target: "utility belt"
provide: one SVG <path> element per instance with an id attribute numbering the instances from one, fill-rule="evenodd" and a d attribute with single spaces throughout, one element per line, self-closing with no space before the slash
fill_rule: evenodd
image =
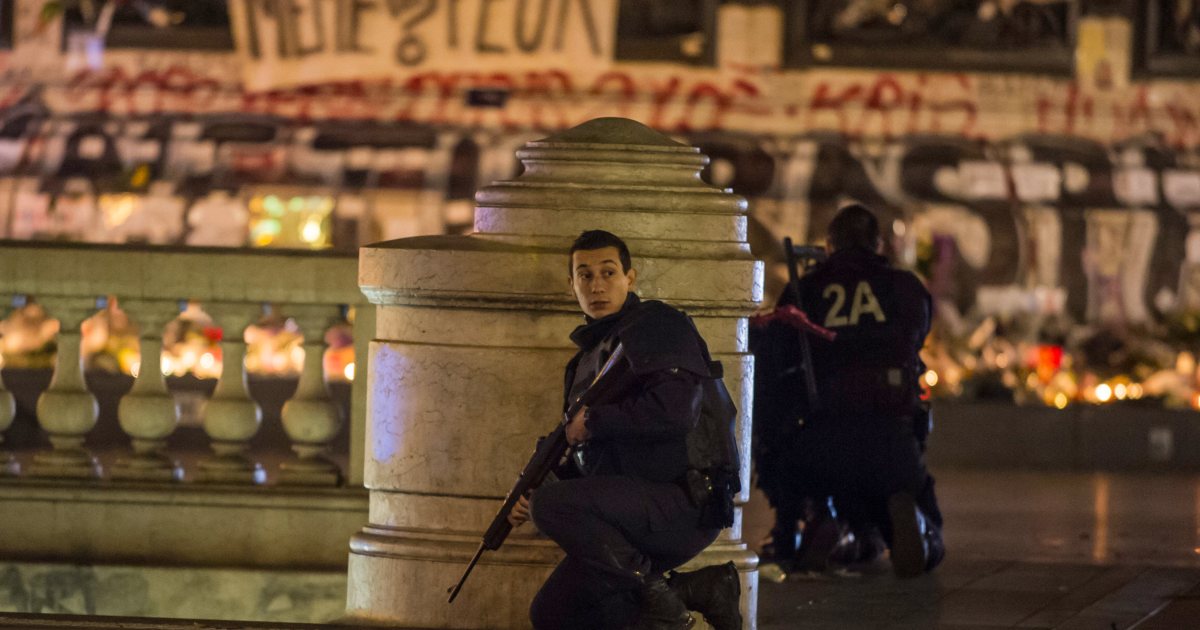
<path id="1" fill-rule="evenodd" d="M 808 419 L 802 418 L 798 420 L 801 430 L 812 423 L 834 430 L 849 423 L 866 423 L 878 429 L 886 429 L 892 426 L 900 434 L 911 434 L 918 444 L 921 451 L 924 452 L 928 437 L 933 431 L 934 423 L 931 405 L 926 401 L 918 400 L 916 404 L 896 413 L 858 412 L 854 413 L 833 411 L 826 409 Z"/>
<path id="2" fill-rule="evenodd" d="M 911 416 L 919 408 L 920 402 L 916 370 L 912 368 L 898 367 L 873 367 L 839 371 L 837 378 L 818 379 L 818 389 L 820 397 L 820 412 L 829 415 L 866 415 L 900 417 Z"/>

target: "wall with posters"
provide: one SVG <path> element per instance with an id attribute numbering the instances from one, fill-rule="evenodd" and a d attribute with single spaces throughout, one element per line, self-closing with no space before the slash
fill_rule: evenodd
<path id="1" fill-rule="evenodd" d="M 1007 302 L 980 296 L 980 288 L 1064 289 L 1065 298 L 1039 301 L 1084 320 L 1146 321 L 1194 301 L 1191 212 L 1200 205 L 1200 82 L 1082 72 L 1075 79 L 1052 72 L 922 71 L 796 65 L 785 48 L 795 43 L 783 10 L 768 3 L 694 3 L 697 15 L 711 12 L 712 23 L 677 21 L 678 60 L 630 60 L 618 54 L 636 3 L 607 0 L 426 0 L 404 3 L 234 0 L 228 4 L 234 50 L 99 49 L 43 19 L 41 0 L 16 0 L 13 47 L 0 55 L 0 234 L 9 238 L 67 238 L 93 241 L 351 248 L 364 241 L 470 228 L 472 190 L 518 169 L 511 152 L 522 143 L 597 116 L 629 116 L 700 145 L 715 158 L 708 177 L 751 198 L 758 252 L 770 257 L 771 239 L 786 235 L 809 240 L 842 199 L 859 198 L 880 208 L 893 228 L 895 252 L 936 276 L 934 290 L 963 311 Z M 1106 18 L 1079 26 L 1109 36 L 1131 22 Z M 306 213 L 271 223 L 266 207 Z"/>

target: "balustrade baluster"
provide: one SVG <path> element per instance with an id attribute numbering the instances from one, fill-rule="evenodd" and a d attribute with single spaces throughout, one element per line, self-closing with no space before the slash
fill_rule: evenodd
<path id="1" fill-rule="evenodd" d="M 85 385 L 81 348 L 81 324 L 100 307 L 95 299 L 72 297 L 46 297 L 38 299 L 60 323 L 54 372 L 49 388 L 39 396 L 36 407 L 39 425 L 49 436 L 53 449 L 36 454 L 29 470 L 30 476 L 72 478 L 98 478 L 101 474 L 101 466 L 83 445 L 85 437 L 94 427 L 98 418 L 98 402 Z"/>
<path id="2" fill-rule="evenodd" d="M 264 483 L 265 473 L 260 463 L 247 454 L 249 442 L 257 433 L 261 425 L 262 412 L 260 407 L 249 395 L 246 382 L 244 330 L 261 315 L 261 306 L 246 304 L 218 304 L 205 306 L 223 329 L 222 348 L 222 371 L 217 387 L 205 408 L 203 426 L 212 441 L 211 446 L 216 455 L 201 462 L 196 481 L 215 483 Z"/>
<path id="3" fill-rule="evenodd" d="M 4 386 L 2 374 L 0 374 L 0 446 L 4 441 L 4 432 L 10 428 L 15 418 L 16 410 L 15 399 L 11 392 L 7 391 Z M 9 476 L 17 476 L 20 472 L 20 464 L 11 452 L 4 450 L 0 450 L 0 477 Z M 2 361 L 0 361 L 0 367 L 2 367 Z"/>
<path id="4" fill-rule="evenodd" d="M 164 325 L 179 313 L 177 303 L 161 301 L 123 300 L 121 307 L 131 315 L 139 327 L 141 362 L 133 387 L 119 402 L 118 417 L 121 428 L 131 437 L 133 454 L 122 458 L 111 471 L 112 478 L 153 481 L 177 481 L 182 479 L 183 469 L 177 462 L 161 452 L 168 438 L 175 430 L 178 422 L 178 410 L 167 388 L 161 366 Z"/>
<path id="5" fill-rule="evenodd" d="M 324 378 L 323 361 L 325 348 L 324 335 L 335 311 L 328 305 L 291 306 L 287 312 L 295 319 L 303 332 L 304 366 L 295 394 L 282 407 L 282 423 L 298 458 L 281 463 L 279 482 L 283 484 L 306 485 L 338 485 L 342 478 L 340 468 L 323 454 L 329 443 L 337 436 L 342 424 L 341 417 L 328 392 Z"/>

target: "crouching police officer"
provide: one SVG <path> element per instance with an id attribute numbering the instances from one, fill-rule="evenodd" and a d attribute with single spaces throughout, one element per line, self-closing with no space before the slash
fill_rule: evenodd
<path id="1" fill-rule="evenodd" d="M 841 209 L 828 227 L 829 259 L 798 281 L 799 300 L 786 294 L 781 302 L 798 304 L 814 322 L 838 333 L 833 341 L 812 338 L 811 351 L 820 404 L 807 417 L 798 440 L 795 477 L 809 479 L 832 491 L 838 512 L 852 524 L 872 523 L 878 525 L 889 548 L 894 571 L 900 577 L 914 576 L 934 568 L 945 554 L 940 534 L 942 519 L 922 454 L 928 414 L 920 399 L 919 379 L 925 368 L 918 355 L 930 328 L 932 299 L 914 274 L 891 267 L 883 255 L 878 220 L 866 207 L 855 204 Z"/>
<path id="2" fill-rule="evenodd" d="M 705 522 L 685 487 L 688 464 L 687 436 L 699 419 L 703 379 L 712 377 L 704 348 L 686 315 L 658 301 L 641 301 L 633 291 L 636 278 L 626 243 L 612 233 L 598 230 L 583 232 L 570 249 L 570 284 L 587 321 L 570 335 L 580 350 L 565 368 L 566 401 L 573 401 L 586 390 L 619 342 L 637 382 L 614 400 L 581 409 L 569 422 L 565 431 L 569 443 L 576 446 L 572 460 L 558 472 L 560 480 L 538 488 L 530 501 L 521 499 L 509 519 L 516 526 L 531 518 L 540 531 L 558 543 L 567 554 L 537 594 L 531 606 L 531 620 L 537 630 L 608 628 L 685 629 L 694 624 L 688 610 L 700 612 L 717 630 L 736 630 L 743 627 L 738 609 L 740 586 L 733 563 L 664 577 L 663 573 L 687 562 L 715 540 L 721 528 Z"/>

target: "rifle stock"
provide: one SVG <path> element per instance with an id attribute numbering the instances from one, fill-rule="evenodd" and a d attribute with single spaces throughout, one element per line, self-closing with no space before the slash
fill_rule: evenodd
<path id="1" fill-rule="evenodd" d="M 620 366 L 624 353 L 622 345 L 618 344 L 587 390 L 565 412 L 563 421 L 549 434 L 539 439 L 533 455 L 525 465 L 485 533 L 477 550 L 458 583 L 450 589 L 448 603 L 453 603 L 484 551 L 499 549 L 512 531 L 512 526 L 508 519 L 519 498 L 541 485 L 549 474 L 560 464 L 571 449 L 565 433 L 567 424 L 581 408 L 604 400 L 623 388 L 628 383 L 631 371 Z"/>

